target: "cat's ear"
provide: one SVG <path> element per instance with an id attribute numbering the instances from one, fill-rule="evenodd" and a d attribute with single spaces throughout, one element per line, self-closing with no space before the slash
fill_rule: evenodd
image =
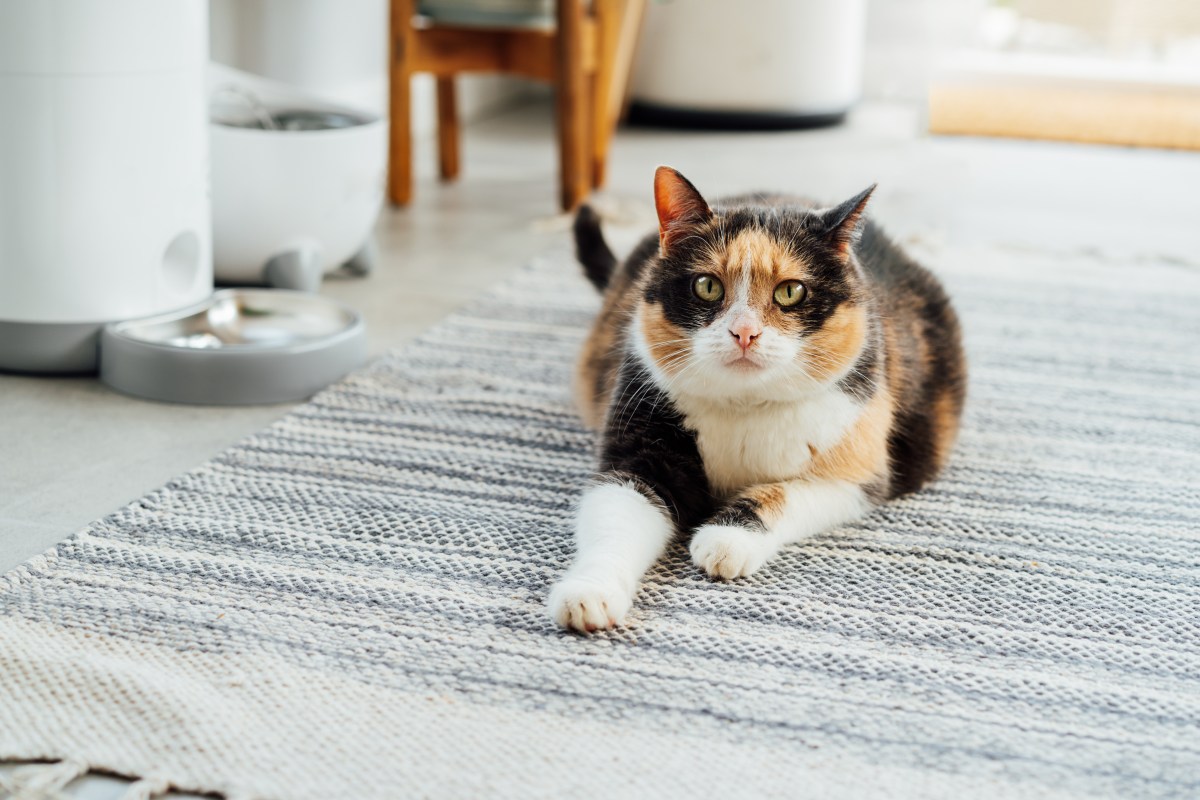
<path id="1" fill-rule="evenodd" d="M 823 212 L 821 216 L 825 231 L 825 235 L 831 242 L 842 259 L 848 258 L 851 248 L 859 234 L 866 206 L 877 185 L 872 183 L 868 188 L 842 203 Z"/>
<path id="2" fill-rule="evenodd" d="M 659 221 L 660 245 L 663 250 L 667 250 L 675 239 L 689 226 L 702 223 L 711 219 L 713 212 L 695 187 L 681 174 L 675 169 L 660 165 L 655 172 L 654 189 L 655 203 Z"/>

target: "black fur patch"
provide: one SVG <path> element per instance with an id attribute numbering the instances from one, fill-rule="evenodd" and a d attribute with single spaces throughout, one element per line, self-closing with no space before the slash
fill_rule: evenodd
<path id="1" fill-rule="evenodd" d="M 617 262 L 616 258 L 608 246 L 603 236 L 600 224 L 600 217 L 590 206 L 584 205 L 578 210 L 573 227 L 577 257 L 584 268 L 586 277 L 601 292 L 607 288 Z"/>
<path id="2" fill-rule="evenodd" d="M 628 475 L 649 489 L 668 510 L 680 529 L 689 529 L 699 524 L 712 513 L 714 503 L 694 434 L 684 426 L 682 417 L 663 393 L 654 386 L 639 368 L 627 365 L 619 376 L 603 439 L 598 468 L 599 480 L 623 480 Z"/>
<path id="3" fill-rule="evenodd" d="M 646 267 L 659 254 L 659 239 L 656 233 L 644 237 L 626 259 L 624 270 L 629 280 L 635 282 L 640 278 Z"/>
<path id="4" fill-rule="evenodd" d="M 712 524 L 737 526 L 766 533 L 767 528 L 759 514 L 761 505 L 755 499 L 748 497 L 739 497 L 729 503 L 719 511 L 711 521 Z"/>
<path id="5" fill-rule="evenodd" d="M 692 288 L 695 278 L 707 271 L 705 253 L 707 240 L 698 235 L 684 238 L 673 245 L 670 251 L 662 256 L 647 286 L 645 298 L 648 302 L 661 305 L 666 320 L 685 330 L 698 330 L 712 323 L 719 314 L 728 298 L 717 302 L 707 302 L 696 296 Z"/>
<path id="6" fill-rule="evenodd" d="M 942 456 L 937 450 L 940 437 L 935 412 L 940 397 L 945 396 L 955 416 L 961 411 L 966 391 L 966 366 L 963 354 L 958 320 L 940 283 L 889 240 L 875 225 L 867 223 L 858 247 L 858 258 L 881 303 L 881 315 L 892 322 L 893 350 L 885 357 L 900 359 L 904 368 L 895 371 L 899 385 L 889 386 L 898 404 L 889 439 L 891 478 L 887 497 L 892 498 L 917 490 L 937 475 Z M 927 354 L 923 360 L 917 356 L 922 350 Z"/>
<path id="7" fill-rule="evenodd" d="M 891 498 L 915 491 L 936 475 L 935 432 L 930 415 L 924 413 L 908 411 L 901 414 L 895 419 L 889 439 L 889 455 L 891 463 Z"/>
<path id="8" fill-rule="evenodd" d="M 650 484 L 634 473 L 621 471 L 607 471 L 594 476 L 593 482 L 598 485 L 608 484 L 622 486 L 628 486 L 644 496 L 653 504 L 666 513 L 671 514 L 671 510 L 667 507 L 655 488 Z"/>
<path id="9" fill-rule="evenodd" d="M 887 500 L 889 496 L 889 481 L 885 476 L 871 481 L 865 484 L 860 487 L 866 497 L 873 505 L 877 505 Z"/>

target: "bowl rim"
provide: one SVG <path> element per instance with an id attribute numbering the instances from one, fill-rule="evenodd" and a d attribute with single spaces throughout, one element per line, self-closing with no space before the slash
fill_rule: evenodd
<path id="1" fill-rule="evenodd" d="M 282 354 L 299 353 L 331 346 L 340 341 L 358 335 L 365 326 L 365 317 L 361 312 L 339 301 L 320 295 L 296 290 L 253 287 L 236 287 L 216 290 L 201 302 L 173 311 L 140 318 L 111 322 L 103 326 L 102 335 L 119 339 L 130 345 L 186 355 L 181 357 L 236 357 L 240 355 Z M 311 339 L 281 343 L 251 343 L 226 345 L 210 348 L 194 348 L 141 338 L 129 333 L 132 328 L 169 322 L 188 317 L 212 307 L 219 299 L 243 294 L 287 295 L 308 301 L 328 304 L 345 314 L 349 320 L 346 325 L 331 333 Z"/>

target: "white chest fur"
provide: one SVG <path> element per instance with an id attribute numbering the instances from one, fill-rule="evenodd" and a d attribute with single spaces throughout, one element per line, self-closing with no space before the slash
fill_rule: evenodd
<path id="1" fill-rule="evenodd" d="M 798 401 L 787 403 L 733 404 L 681 398 L 676 401 L 688 427 L 695 431 L 707 476 L 714 490 L 727 496 L 751 485 L 803 477 L 813 457 L 810 447 L 821 452 L 839 442 L 861 411 L 860 407 L 835 388 Z"/>

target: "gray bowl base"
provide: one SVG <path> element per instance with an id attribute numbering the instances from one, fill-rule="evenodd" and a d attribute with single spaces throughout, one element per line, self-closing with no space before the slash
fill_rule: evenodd
<path id="1" fill-rule="evenodd" d="M 194 404 L 231 405 L 276 403 L 303 400 L 365 362 L 367 350 L 365 323 L 361 314 L 326 298 L 303 292 L 272 289 L 227 289 L 216 292 L 201 305 L 172 314 L 106 325 L 100 336 L 100 380 L 120 392 L 148 399 Z"/>

